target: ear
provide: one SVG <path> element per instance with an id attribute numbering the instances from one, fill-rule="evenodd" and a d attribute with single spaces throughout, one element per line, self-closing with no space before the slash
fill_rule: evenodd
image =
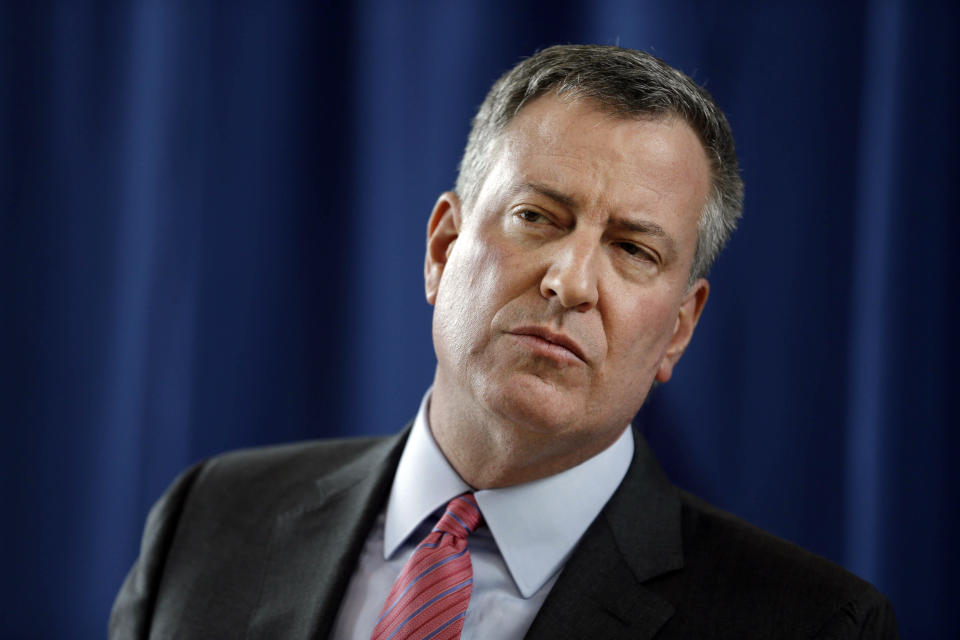
<path id="1" fill-rule="evenodd" d="M 424 268 L 425 288 L 426 299 L 431 306 L 435 303 L 442 274 L 447 261 L 460 231 L 462 221 L 461 212 L 461 203 L 458 196 L 454 192 L 448 191 L 440 195 L 429 218 L 427 229 L 427 243 Z"/>
<path id="2" fill-rule="evenodd" d="M 657 370 L 656 379 L 661 383 L 665 383 L 671 378 L 673 368 L 679 360 L 690 341 L 709 294 L 709 283 L 701 277 L 688 290 L 680 306 L 673 334 Z"/>

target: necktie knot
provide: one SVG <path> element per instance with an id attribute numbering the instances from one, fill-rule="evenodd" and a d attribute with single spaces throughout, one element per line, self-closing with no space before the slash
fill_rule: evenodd
<path id="1" fill-rule="evenodd" d="M 464 538 L 474 532 L 482 520 L 482 516 L 473 494 L 467 493 L 456 497 L 448 503 L 446 510 L 433 530 L 450 534 L 459 538 Z"/>
<path id="2" fill-rule="evenodd" d="M 472 589 L 473 573 L 467 538 L 480 524 L 482 517 L 474 496 L 468 493 L 458 496 L 451 500 L 440 520 L 428 536 L 416 548 L 391 589 L 371 636 L 371 640 L 455 640 L 460 638 Z"/>

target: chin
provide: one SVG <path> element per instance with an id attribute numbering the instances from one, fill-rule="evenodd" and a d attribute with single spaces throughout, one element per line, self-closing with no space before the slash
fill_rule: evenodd
<path id="1" fill-rule="evenodd" d="M 483 401 L 487 409 L 503 419 L 529 431 L 544 433 L 557 433 L 582 423 L 585 417 L 585 404 L 579 394 L 554 381 L 529 373 L 519 373 L 511 376 L 498 378 L 497 383 L 484 385 Z"/>

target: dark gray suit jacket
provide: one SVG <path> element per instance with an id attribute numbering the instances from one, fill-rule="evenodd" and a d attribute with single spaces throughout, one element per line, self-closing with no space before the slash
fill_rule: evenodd
<path id="1" fill-rule="evenodd" d="M 152 510 L 144 532 L 141 554 L 118 595 L 110 621 L 110 638 L 325 638 L 329 634 L 342 597 L 370 528 L 384 505 L 407 431 L 393 438 L 335 440 L 229 453 L 184 471 Z M 839 567 L 714 508 L 669 483 L 642 437 L 638 435 L 635 455 L 624 481 L 579 543 L 531 627 L 527 638 L 669 639 L 674 638 L 896 638 L 896 626 L 890 604 L 873 587 Z"/>

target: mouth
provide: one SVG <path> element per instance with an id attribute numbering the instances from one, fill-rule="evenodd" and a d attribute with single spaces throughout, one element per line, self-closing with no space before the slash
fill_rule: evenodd
<path id="1" fill-rule="evenodd" d="M 587 359 L 583 350 L 577 342 L 568 336 L 558 333 L 552 331 L 543 327 L 535 326 L 525 326 L 510 331 L 511 334 L 525 339 L 538 341 L 546 343 L 545 347 L 553 352 L 559 350 L 573 356 L 582 363 L 586 363 Z"/>

